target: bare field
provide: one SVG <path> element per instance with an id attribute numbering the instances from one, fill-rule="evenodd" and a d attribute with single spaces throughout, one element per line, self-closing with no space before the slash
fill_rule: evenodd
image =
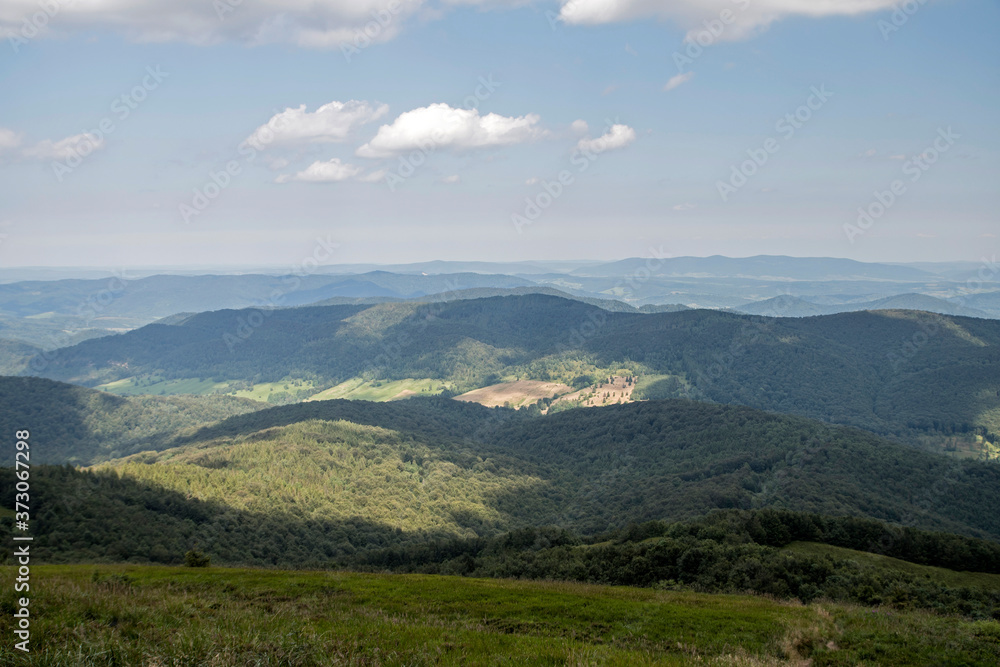
<path id="1" fill-rule="evenodd" d="M 474 402 L 489 407 L 502 406 L 506 404 L 514 408 L 533 403 L 540 399 L 551 398 L 573 392 L 572 387 L 559 383 L 530 380 L 520 380 L 520 381 L 497 384 L 470 391 L 455 397 L 456 400 Z"/>

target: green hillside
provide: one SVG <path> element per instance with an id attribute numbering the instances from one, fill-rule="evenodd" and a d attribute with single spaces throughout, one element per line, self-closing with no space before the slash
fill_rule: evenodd
<path id="1" fill-rule="evenodd" d="M 1000 544 L 946 534 L 903 528 L 868 519 L 833 517 L 767 509 L 747 511 L 727 510 L 686 522 L 646 522 L 608 533 L 583 538 L 559 528 L 525 528 L 494 537 L 397 546 L 358 555 L 353 561 L 368 569 L 455 575 L 549 579 L 723 593 L 753 592 L 783 599 L 795 598 L 807 602 L 819 599 L 890 605 L 898 609 L 919 608 L 980 618 L 1000 618 Z"/>
<path id="2" fill-rule="evenodd" d="M 1000 432 L 1000 322 L 908 311 L 861 312 L 809 318 L 768 318 L 702 310 L 647 314 L 611 312 L 577 301 L 536 294 L 424 304 L 410 303 L 359 304 L 264 311 L 220 311 L 197 314 L 173 325 L 155 324 L 125 334 L 88 341 L 60 351 L 44 371 L 48 377 L 92 386 L 132 378 L 136 382 L 190 379 L 257 384 L 302 379 L 321 389 L 349 381 L 398 381 L 416 377 L 448 383 L 458 393 L 512 379 L 554 381 L 577 386 L 580 377 L 596 379 L 626 368 L 636 376 L 676 376 L 691 397 L 799 415 L 854 426 L 917 443 L 920 435 L 984 437 L 995 443 Z"/>
<path id="3" fill-rule="evenodd" d="M 525 413 L 436 398 L 384 403 L 337 400 L 290 405 L 236 416 L 172 440 L 163 451 L 142 453 L 83 471 L 60 467 L 34 467 L 32 473 L 37 554 L 48 562 L 87 560 L 175 562 L 196 541 L 220 563 L 320 567 L 373 549 L 445 539 L 487 537 L 518 528 L 551 524 L 585 534 L 619 528 L 632 521 L 693 518 L 713 509 L 773 507 L 831 515 L 872 517 L 906 525 L 994 539 L 1000 536 L 1000 513 L 988 511 L 1000 496 L 1000 470 L 994 464 L 955 460 L 916 450 L 858 431 L 741 408 L 680 400 L 644 402 L 530 418 Z M 5 507 L 13 503 L 13 476 L 0 478 L 0 500 Z"/>

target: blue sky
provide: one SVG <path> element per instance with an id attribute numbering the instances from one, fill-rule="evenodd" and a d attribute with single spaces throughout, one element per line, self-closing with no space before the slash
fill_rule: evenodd
<path id="1" fill-rule="evenodd" d="M 318 238 L 339 244 L 332 263 L 440 260 L 607 259 L 651 254 L 839 256 L 868 261 L 970 260 L 995 254 L 998 243 L 998 92 L 1000 88 L 1000 6 L 989 0 L 915 0 L 898 11 L 886 0 L 577 0 L 559 3 L 387 1 L 376 0 L 276 3 L 229 0 L 221 22 L 211 3 L 139 2 L 42 3 L 12 0 L 0 13 L 0 201 L 0 262 L 3 266 L 292 265 L 313 254 Z"/>

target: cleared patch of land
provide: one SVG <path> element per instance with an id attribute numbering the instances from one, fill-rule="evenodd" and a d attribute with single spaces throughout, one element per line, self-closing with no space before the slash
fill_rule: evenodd
<path id="1" fill-rule="evenodd" d="M 622 587 L 417 575 L 390 575 L 245 569 L 75 565 L 32 567 L 30 653 L 22 654 L 7 640 L 0 647 L 0 663 L 32 665 L 295 665 L 305 667 L 334 664 L 436 665 L 555 664 L 590 665 L 778 665 L 937 664 L 996 665 L 1000 622 L 970 621 L 922 612 L 902 612 L 829 603 L 803 605 L 744 595 L 716 595 Z M 14 609 L 16 567 L 0 569 L 0 605 Z M 0 616 L 0 633 L 13 638 L 14 618 L 8 612 Z"/>
<path id="2" fill-rule="evenodd" d="M 426 396 L 439 394 L 450 387 L 451 383 L 433 379 L 415 379 L 367 381 L 360 378 L 354 378 L 309 397 L 307 401 L 338 399 L 363 400 L 381 402 L 398 399 L 421 394 Z"/>
<path id="3" fill-rule="evenodd" d="M 531 380 L 518 380 L 520 381 L 501 383 L 470 391 L 455 397 L 456 400 L 474 402 L 489 407 L 505 406 L 517 408 L 536 402 L 540 399 L 554 398 L 573 391 L 572 387 L 560 383 Z"/>

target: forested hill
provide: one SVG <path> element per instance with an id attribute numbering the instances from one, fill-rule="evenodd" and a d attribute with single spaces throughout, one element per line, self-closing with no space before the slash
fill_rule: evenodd
<path id="1" fill-rule="evenodd" d="M 85 465 L 150 449 L 161 449 L 182 434 L 229 417 L 264 408 L 264 404 L 229 396 L 181 397 L 144 397 L 124 398 L 85 388 L 39 378 L 0 376 L 0 432 L 10 434 L 18 430 L 28 430 L 32 435 L 32 442 L 43 444 L 32 450 L 31 461 L 37 463 L 69 463 Z M 13 465 L 14 450 L 10 447 L 1 465 Z"/>
<path id="2" fill-rule="evenodd" d="M 623 368 L 633 375 L 675 377 L 690 397 L 744 405 L 857 426 L 882 434 L 1000 432 L 1000 321 L 944 316 L 914 311 L 857 312 L 810 318 L 769 318 L 703 310 L 646 314 L 609 312 L 581 302 L 543 295 L 522 295 L 425 304 L 407 303 L 359 304 L 275 310 L 216 311 L 194 315 L 172 325 L 155 324 L 121 335 L 91 340 L 55 352 L 41 375 L 91 386 L 124 378 L 161 377 L 267 382 L 300 377 L 326 387 L 352 378 L 383 379 L 426 378 L 447 381 L 460 392 L 488 385 L 505 378 L 560 381 L 568 384 Z"/>
<path id="3" fill-rule="evenodd" d="M 44 559 L 172 560 L 196 542 L 221 563 L 318 565 L 369 549 L 452 538 L 485 537 L 521 527 L 551 525 L 586 533 L 623 527 L 630 522 L 697 517 L 713 509 L 781 508 L 830 515 L 870 517 L 905 525 L 993 539 L 1000 539 L 1000 468 L 990 463 L 956 460 L 906 447 L 858 430 L 736 407 L 681 400 L 653 401 L 573 411 L 532 418 L 511 410 L 485 408 L 437 398 L 385 403 L 334 401 L 281 407 L 235 417 L 159 452 L 145 452 L 86 471 L 40 466 L 32 468 L 35 544 Z M 0 476 L 0 499 L 13 497 L 13 475 Z M 32 452 L 40 452 L 48 442 L 32 433 Z"/>

